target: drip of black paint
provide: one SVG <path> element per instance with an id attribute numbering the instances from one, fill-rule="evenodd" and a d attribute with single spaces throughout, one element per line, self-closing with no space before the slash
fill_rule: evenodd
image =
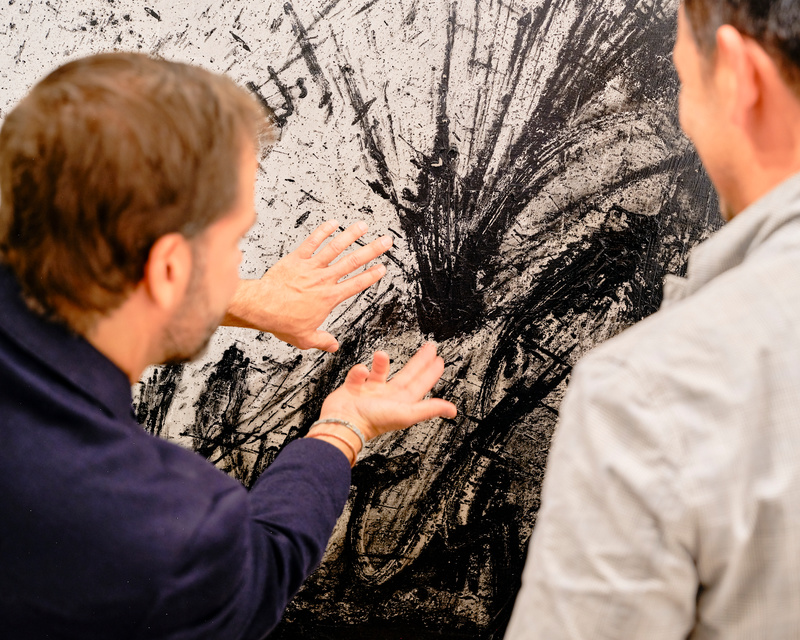
<path id="1" fill-rule="evenodd" d="M 193 437 L 193 447 L 199 454 L 213 462 L 218 462 L 251 440 L 251 435 L 239 431 L 239 419 L 242 406 L 247 395 L 246 379 L 250 361 L 235 344 L 227 348 L 221 359 L 212 370 L 205 388 L 197 403 L 196 421 L 189 427 L 187 435 Z"/>
<path id="2" fill-rule="evenodd" d="M 162 435 L 166 417 L 174 397 L 176 389 L 181 377 L 183 367 L 179 365 L 155 368 L 149 377 L 142 382 L 135 411 L 136 420 L 144 426 L 146 430 L 157 436 Z"/>

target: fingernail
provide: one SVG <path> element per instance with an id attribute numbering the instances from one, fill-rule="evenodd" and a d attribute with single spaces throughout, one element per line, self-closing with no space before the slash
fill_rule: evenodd
<path id="1" fill-rule="evenodd" d="M 386 273 L 386 269 L 385 265 L 381 264 L 379 264 L 375 267 L 375 271 L 381 275 L 382 276 Z"/>
<path id="2" fill-rule="evenodd" d="M 339 224 L 339 221 L 334 219 L 335 220 L 329 220 L 326 224 L 330 226 L 330 228 L 334 229 L 338 228 Z"/>
<path id="3" fill-rule="evenodd" d="M 368 227 L 366 223 L 360 220 L 357 224 L 357 228 L 361 231 L 363 232 L 367 231 Z"/>
<path id="4" fill-rule="evenodd" d="M 391 236 L 387 235 L 381 238 L 381 244 L 384 248 L 388 248 L 392 246 L 393 242 L 393 238 Z"/>

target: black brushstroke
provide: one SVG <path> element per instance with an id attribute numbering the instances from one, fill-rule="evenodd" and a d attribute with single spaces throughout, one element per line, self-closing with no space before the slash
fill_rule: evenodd
<path id="1" fill-rule="evenodd" d="M 273 122 L 277 127 L 282 128 L 285 126 L 289 118 L 293 115 L 295 110 L 294 101 L 289 87 L 281 81 L 274 69 L 270 66 L 268 66 L 269 79 L 276 87 L 283 101 L 281 105 L 276 105 L 270 104 L 264 96 L 262 90 L 263 85 L 258 85 L 252 81 L 248 81 L 245 86 L 250 90 L 259 101 L 272 114 Z"/>
<path id="2" fill-rule="evenodd" d="M 161 22 L 161 18 L 159 14 L 154 11 L 154 10 L 147 7 L 143 8 L 147 14 L 156 19 Z"/>
<path id="3" fill-rule="evenodd" d="M 367 112 L 372 105 L 376 100 L 376 98 L 372 98 L 372 99 L 362 104 L 359 109 L 356 113 L 354 118 L 351 124 L 354 125 L 358 124 L 365 116 Z"/>
<path id="4" fill-rule="evenodd" d="M 317 203 L 322 204 L 322 201 L 316 197 L 311 193 L 308 191 L 304 189 L 300 189 L 300 191 L 304 194 L 304 198 L 303 201 L 307 200 L 305 199 L 310 199 Z"/>
<path id="5" fill-rule="evenodd" d="M 240 430 L 240 414 L 247 395 L 246 378 L 252 363 L 235 343 L 225 351 L 221 359 L 212 370 L 205 389 L 197 402 L 196 419 L 185 434 L 193 439 L 194 449 L 201 455 L 230 472 L 243 466 L 243 458 L 240 449 L 254 441 L 252 434 Z"/>
<path id="6" fill-rule="evenodd" d="M 232 31 L 228 32 L 231 34 L 235 41 L 236 41 L 241 44 L 244 50 L 251 53 L 251 49 L 245 41 L 245 40 Z"/>
<path id="7" fill-rule="evenodd" d="M 372 162 L 379 175 L 379 181 L 369 181 L 368 184 L 374 191 L 394 204 L 398 203 L 397 197 L 394 191 L 391 177 L 382 143 L 373 130 L 362 118 L 357 118 L 353 124 L 361 124 L 364 144 Z M 344 84 L 350 104 L 355 114 L 366 113 L 367 105 L 353 76 L 353 69 L 347 64 L 340 64 L 341 78 Z M 337 50 L 339 57 L 343 59 L 343 53 L 337 42 Z"/>
<path id="8" fill-rule="evenodd" d="M 354 13 L 356 15 L 360 14 L 368 10 L 378 2 L 380 0 L 371 0 Z"/>
<path id="9" fill-rule="evenodd" d="M 292 4 L 288 2 L 284 4 L 284 13 L 292 18 L 293 30 L 297 37 L 297 41 L 300 47 L 302 56 L 305 61 L 312 78 L 320 87 L 322 91 L 322 95 L 318 107 L 326 109 L 326 117 L 329 118 L 333 115 L 332 95 L 329 83 L 322 70 L 322 68 L 317 58 L 314 45 L 310 41 L 308 33 L 293 8 Z"/>
<path id="10" fill-rule="evenodd" d="M 181 377 L 183 367 L 179 365 L 158 367 L 153 370 L 149 377 L 142 381 L 137 405 L 134 410 L 137 421 L 141 424 L 151 433 L 157 436 L 162 435 L 167 414 L 173 401 L 176 389 Z"/>
<path id="11" fill-rule="evenodd" d="M 409 26 L 414 23 L 416 18 L 417 6 L 417 0 L 414 0 L 411 6 L 403 20 L 403 26 Z M 476 3 L 476 7 L 479 5 Z"/>

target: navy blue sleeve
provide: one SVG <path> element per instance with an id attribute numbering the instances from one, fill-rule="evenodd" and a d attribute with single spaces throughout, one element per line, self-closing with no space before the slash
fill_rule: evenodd
<path id="1" fill-rule="evenodd" d="M 255 640 L 266 636 L 278 623 L 287 604 L 307 577 L 319 564 L 333 528 L 344 506 L 350 487 L 350 469 L 346 456 L 330 444 L 318 440 L 302 439 L 289 444 L 263 474 L 250 492 L 235 486 L 213 497 L 207 514 L 202 518 L 160 590 L 160 596 L 142 630 L 141 637 L 175 640 L 204 640 L 216 638 Z"/>

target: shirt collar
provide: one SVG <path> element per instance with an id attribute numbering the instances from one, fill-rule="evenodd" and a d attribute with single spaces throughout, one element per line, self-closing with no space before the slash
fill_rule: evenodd
<path id="1" fill-rule="evenodd" d="M 690 296 L 712 280 L 741 264 L 745 259 L 769 240 L 775 232 L 800 218 L 800 172 L 787 179 L 736 216 L 708 239 L 693 249 L 689 257 L 686 279 L 668 275 L 664 284 L 664 306 Z"/>
<path id="2" fill-rule="evenodd" d="M 102 408 L 113 417 L 124 418 L 131 416 L 131 387 L 126 375 L 115 365 L 83 338 L 61 325 L 44 319 L 31 311 L 23 301 L 19 286 L 12 272 L 7 267 L 0 265 L 0 330 L 33 358 L 43 364 Z"/>

